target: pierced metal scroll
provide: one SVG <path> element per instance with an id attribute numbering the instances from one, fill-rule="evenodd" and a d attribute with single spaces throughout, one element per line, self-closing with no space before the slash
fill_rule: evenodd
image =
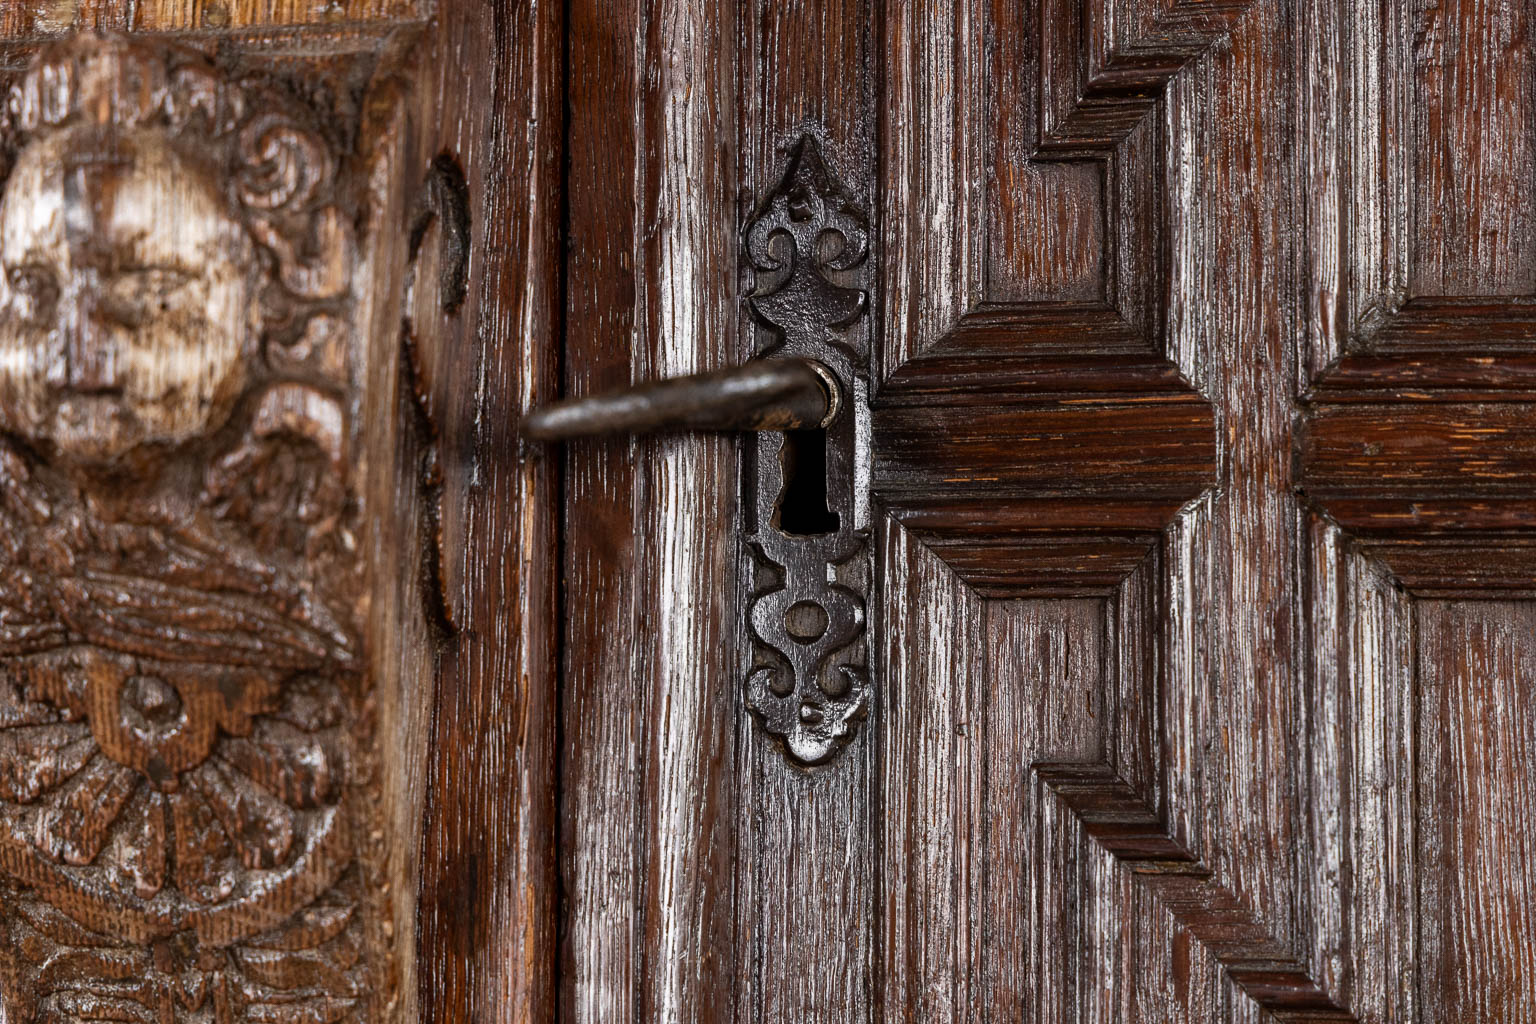
<path id="1" fill-rule="evenodd" d="M 858 453 L 868 448 L 867 387 L 868 361 L 867 292 L 859 287 L 869 249 L 869 221 L 827 166 L 815 138 L 806 135 L 794 148 L 784 177 L 756 211 L 744 234 L 744 255 L 756 278 L 748 303 L 757 329 L 757 355 L 814 359 L 834 376 L 843 399 L 839 413 L 824 429 L 758 434 L 747 441 L 746 500 L 748 537 L 754 561 L 753 590 L 747 611 L 754 655 L 747 679 L 747 704 L 793 762 L 808 766 L 828 762 L 851 740 L 866 715 L 870 694 L 865 608 L 871 574 L 864 481 Z"/>

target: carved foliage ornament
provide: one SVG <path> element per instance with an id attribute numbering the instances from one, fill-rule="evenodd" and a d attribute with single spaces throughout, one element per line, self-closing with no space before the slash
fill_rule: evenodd
<path id="1" fill-rule="evenodd" d="M 5 1001 L 13 1020 L 324 1022 L 372 1016 L 367 899 L 371 859 L 363 851 L 369 681 L 360 666 L 355 482 L 348 479 L 350 357 L 347 325 L 352 219 L 339 192 L 337 151 L 318 113 L 270 80 L 225 71 L 197 53 L 90 35 L 48 46 L 10 90 L 2 139 L 8 165 L 0 208 L 0 851 Z"/>

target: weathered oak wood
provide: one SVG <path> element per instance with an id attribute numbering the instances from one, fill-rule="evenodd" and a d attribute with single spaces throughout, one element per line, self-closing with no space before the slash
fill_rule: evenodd
<path id="1" fill-rule="evenodd" d="M 92 29 L 143 32 L 210 30 L 215 31 L 374 22 L 386 27 L 431 16 L 436 5 L 434 0 L 39 0 L 9 3 L 0 9 L 0 39 Z"/>
<path id="2" fill-rule="evenodd" d="M 1532 11 L 1504 0 L 1031 0 L 1003 3 L 346 0 L 0 0 L 0 67 L 18 83 L 45 40 L 79 28 L 129 31 L 190 79 L 103 78 L 66 97 L 55 78 L 18 93 L 0 120 L 0 427 L 0 963 L 6 1019 L 186 1021 L 751 1021 L 1536 1021 L 1530 597 L 1536 596 L 1536 335 Z M 742 472 L 779 449 L 692 436 L 530 445 L 512 427 L 533 403 L 743 362 L 781 332 L 874 356 L 869 392 L 852 391 L 828 494 L 875 559 L 857 625 L 868 637 L 868 716 L 843 743 L 790 759 L 745 683 L 762 653 L 743 622 L 774 582 L 740 545 Z M 821 279 L 846 304 L 829 325 L 775 276 L 772 241 L 742 239 L 807 135 L 872 236 L 869 253 Z M 811 188 L 774 223 L 820 224 Z M 262 213 L 262 186 L 316 190 Z M 275 116 L 290 133 L 233 129 Z M 66 138 L 70 117 L 111 126 Z"/>
<path id="3" fill-rule="evenodd" d="M 861 1024 L 879 1019 L 873 981 L 880 964 L 876 925 L 875 772 L 879 711 L 874 705 L 855 738 L 828 764 L 808 772 L 789 764 L 770 736 L 745 714 L 738 724 L 738 748 L 744 760 L 735 828 L 742 841 L 736 859 L 737 961 L 745 970 L 735 1001 L 736 1019 L 764 1024 Z M 735 207 L 742 224 L 782 180 L 789 154 L 808 129 L 821 138 L 820 153 L 857 208 L 877 218 L 876 84 L 867 71 L 876 60 L 885 12 L 873 0 L 755 0 L 739 10 L 741 92 L 739 96 L 741 200 Z M 879 338 L 872 309 L 849 326 L 849 344 L 875 350 Z M 766 341 L 744 317 L 740 344 L 746 352 Z M 869 289 L 876 263 L 869 260 L 849 285 Z"/>
<path id="4" fill-rule="evenodd" d="M 438 320 L 417 326 L 418 390 L 437 437 L 440 477 L 440 603 L 453 629 L 435 653 L 430 746 L 426 757 L 417 925 L 417 1019 L 434 1022 L 549 1020 L 557 997 L 559 696 L 557 687 L 558 467 L 547 453 L 519 448 L 513 427 L 523 413 L 556 393 L 561 295 L 564 11 L 561 6 L 540 1 L 521 5 L 444 4 L 425 36 L 401 39 L 411 115 L 406 149 L 424 181 L 436 165 L 462 175 L 463 224 L 443 218 L 445 261 L 456 253 L 452 232 L 468 231 L 463 275 L 427 292 Z"/>
<path id="5" fill-rule="evenodd" d="M 579 1022 L 708 1021 L 728 1011 L 736 996 L 735 909 L 737 742 L 742 633 L 737 574 L 737 454 L 729 438 L 677 435 L 572 444 L 566 451 L 563 751 L 562 846 L 566 939 L 559 961 L 561 1018 Z M 570 103 L 565 395 L 580 396 L 637 381 L 739 365 L 736 215 L 720 201 L 736 189 L 735 12 L 727 6 L 620 2 L 571 6 Z"/>
<path id="6" fill-rule="evenodd" d="M 1531 796 L 1536 790 L 1536 724 L 1529 712 L 1529 682 L 1536 667 L 1529 637 L 1536 620 L 1531 603 L 1422 601 L 1416 609 L 1420 753 L 1416 773 L 1417 834 L 1421 847 L 1419 986 L 1423 1015 L 1429 1019 L 1520 1020 L 1530 1016 L 1536 952 L 1527 938 L 1536 927 L 1536 864 L 1531 855 L 1536 838 L 1530 823 Z"/>
<path id="7" fill-rule="evenodd" d="M 1528 534 L 1536 523 L 1536 404 L 1523 402 L 1463 403 L 1400 401 L 1396 403 L 1339 403 L 1320 406 L 1306 421 L 1297 446 L 1301 486 L 1355 536 L 1449 536 L 1484 533 Z"/>
<path id="8" fill-rule="evenodd" d="M 1027 403 L 888 406 L 876 412 L 874 487 L 888 513 L 924 539 L 966 582 L 988 597 L 1109 593 L 1144 559 L 1162 529 L 1184 504 L 1198 497 L 1215 475 L 1214 425 L 1208 403 L 1187 389 L 1090 395 L 1076 390 L 1063 372 L 1052 379 L 1072 397 Z M 1095 379 L 1083 374 L 1075 385 L 1091 389 Z"/>
<path id="9" fill-rule="evenodd" d="M 432 654 L 428 610 L 431 504 L 417 468 L 434 441 L 413 431 L 406 337 L 440 317 L 437 281 L 406 293 L 423 251 L 409 244 L 425 167 L 402 151 L 402 107 L 390 55 L 346 50 L 331 61 L 272 63 L 260 47 L 210 54 L 207 43 L 86 34 L 31 48 L 30 66 L 8 81 L 7 172 L 0 206 L 5 418 L 4 689 L 5 756 L 30 760 L 66 741 L 40 764 L 7 768 L 3 799 L 4 1015 L 19 1020 L 112 1016 L 126 1020 L 387 1019 L 415 1013 L 417 891 Z"/>

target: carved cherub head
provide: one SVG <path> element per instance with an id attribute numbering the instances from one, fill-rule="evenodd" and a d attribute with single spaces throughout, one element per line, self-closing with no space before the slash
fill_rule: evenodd
<path id="1" fill-rule="evenodd" d="M 113 36 L 73 40 L 40 57 L 10 95 L 11 144 L 18 148 L 0 200 L 0 427 L 55 456 L 97 465 L 144 447 L 175 449 L 215 432 L 227 421 L 255 366 L 263 320 L 271 315 L 268 280 L 280 280 L 302 301 L 338 291 L 341 237 L 339 216 L 312 210 L 315 193 L 331 177 L 331 160 L 319 138 L 246 83 L 228 81 L 196 53 L 171 56 Z M 319 249 L 319 257 L 301 265 L 295 252 Z"/>

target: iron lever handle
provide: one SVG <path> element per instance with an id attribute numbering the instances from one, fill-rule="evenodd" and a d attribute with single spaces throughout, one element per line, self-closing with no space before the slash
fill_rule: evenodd
<path id="1" fill-rule="evenodd" d="M 830 371 L 814 360 L 797 357 L 753 360 L 738 367 L 643 383 L 585 398 L 561 401 L 533 410 L 521 422 L 521 433 L 532 440 L 551 441 L 606 434 L 687 431 L 779 431 L 826 426 L 836 417 L 840 404 L 837 384 Z"/>

